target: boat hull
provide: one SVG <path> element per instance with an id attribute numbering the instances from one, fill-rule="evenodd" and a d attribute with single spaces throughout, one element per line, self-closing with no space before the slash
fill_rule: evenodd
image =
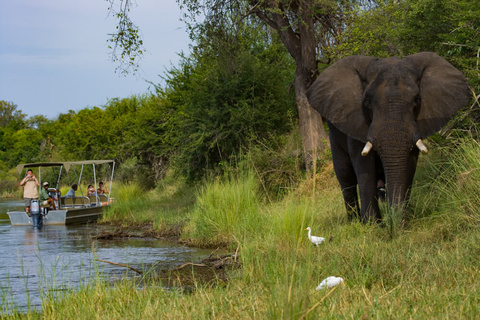
<path id="1" fill-rule="evenodd" d="M 47 215 L 43 216 L 43 225 L 64 225 L 83 224 L 95 222 L 103 215 L 105 208 L 109 207 L 109 204 L 104 206 L 97 206 L 82 208 L 70 208 L 59 210 L 50 210 Z M 33 226 L 34 224 L 33 218 L 28 216 L 24 211 L 12 211 L 7 213 L 13 226 Z"/>

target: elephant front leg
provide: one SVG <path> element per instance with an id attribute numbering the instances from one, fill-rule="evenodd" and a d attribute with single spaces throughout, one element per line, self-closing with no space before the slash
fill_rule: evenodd
<path id="1" fill-rule="evenodd" d="M 355 219 L 359 219 L 360 217 L 360 207 L 358 199 L 357 189 L 357 185 L 356 184 L 354 185 L 350 185 L 346 188 L 342 188 L 342 193 L 347 213 L 347 216 L 349 221 L 353 221 Z"/>
<path id="2" fill-rule="evenodd" d="M 368 174 L 364 173 L 360 173 L 359 178 L 359 187 L 361 203 L 361 209 L 360 218 L 363 223 L 372 222 L 377 222 L 381 220 L 381 216 L 377 196 L 377 180 L 375 175 Z"/>
<path id="3" fill-rule="evenodd" d="M 360 211 L 357 190 L 357 179 L 353 165 L 348 150 L 347 136 L 334 127 L 331 123 L 327 122 L 330 129 L 329 133 L 333 163 L 336 176 L 341 188 L 347 213 L 349 220 L 352 220 L 359 217 Z"/>
<path id="4" fill-rule="evenodd" d="M 360 205 L 358 200 L 357 185 L 357 180 L 354 169 L 349 161 L 338 161 L 338 156 L 334 162 L 334 170 L 341 188 L 342 193 L 349 221 L 360 217 Z M 334 152 L 332 147 L 332 157 Z"/>
<path id="5" fill-rule="evenodd" d="M 377 198 L 377 185 L 379 177 L 377 165 L 379 161 L 377 161 L 378 155 L 373 151 L 364 157 L 361 154 L 364 144 L 359 141 L 351 139 L 349 144 L 349 148 L 358 183 L 361 207 L 360 218 L 363 223 L 372 222 L 376 222 L 381 220 L 381 216 Z"/>

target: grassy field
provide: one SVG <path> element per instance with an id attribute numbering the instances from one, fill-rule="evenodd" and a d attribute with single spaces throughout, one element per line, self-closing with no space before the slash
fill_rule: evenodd
<path id="1" fill-rule="evenodd" d="M 249 172 L 226 179 L 217 179 L 198 188 L 187 187 L 182 183 L 170 184 L 147 193 L 141 193 L 137 186 L 125 186 L 116 191 L 136 195 L 121 203 L 104 218 L 107 223 L 143 224 L 150 223 L 156 230 L 177 230 L 183 239 L 195 245 L 212 247 L 223 246 L 233 252 L 238 249 L 241 268 L 230 272 L 230 282 L 213 284 L 198 283 L 193 291 L 166 290 L 153 280 L 141 288 L 127 279 L 113 286 L 99 280 L 56 300 L 44 299 L 42 318 L 47 319 L 335 319 L 478 319 L 480 315 L 480 144 L 469 139 L 447 149 L 430 146 L 431 154 L 421 157 L 409 208 L 403 218 L 384 207 L 384 224 L 368 225 L 347 221 L 339 188 L 329 164 L 314 178 L 308 179 L 280 201 L 269 202 L 262 194 L 256 175 Z M 316 292 L 317 285 L 327 276 L 341 276 L 345 284 Z M 317 248 L 308 242 L 306 226 L 312 227 L 312 234 L 325 237 L 326 241 Z M 14 317 L 35 318 L 38 314 L 14 315 Z"/>

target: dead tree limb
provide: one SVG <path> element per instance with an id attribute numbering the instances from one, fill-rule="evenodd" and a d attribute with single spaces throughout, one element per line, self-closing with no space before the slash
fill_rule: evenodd
<path id="1" fill-rule="evenodd" d="M 204 267 L 208 267 L 207 265 L 203 264 L 187 263 L 186 263 L 182 265 L 181 266 L 174 269 L 171 271 L 176 271 L 181 269 L 185 267 L 190 265 L 193 266 Z"/>
<path id="2" fill-rule="evenodd" d="M 135 268 L 125 264 L 111 262 L 106 260 L 96 259 L 96 261 L 108 263 L 114 265 L 125 267 L 130 269 L 140 274 L 143 274 L 143 271 L 141 271 Z"/>

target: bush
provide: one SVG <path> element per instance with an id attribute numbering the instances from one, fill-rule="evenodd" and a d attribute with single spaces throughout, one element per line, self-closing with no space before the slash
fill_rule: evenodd
<path id="1" fill-rule="evenodd" d="M 10 197 L 15 196 L 18 190 L 18 182 L 13 181 L 9 180 L 0 180 L 0 195 L 3 197 Z"/>

